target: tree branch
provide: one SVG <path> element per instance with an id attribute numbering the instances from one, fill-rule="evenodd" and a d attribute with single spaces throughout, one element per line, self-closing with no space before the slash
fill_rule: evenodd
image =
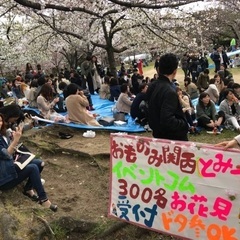
<path id="1" fill-rule="evenodd" d="M 16 5 L 14 5 L 12 6 L 3 13 L 0 15 L 0 19 L 2 17 L 9 12 L 14 8 L 18 6 Z"/>
<path id="2" fill-rule="evenodd" d="M 164 32 L 174 39 L 180 42 L 178 38 L 169 33 L 169 31 L 167 34 L 167 31 L 159 26 L 159 25 L 153 22 L 153 21 L 146 12 L 142 10 L 142 11 L 145 15 L 152 25 L 153 26 L 162 31 L 163 32 Z M 145 24 L 142 25 L 145 26 L 149 29 L 147 30 L 150 30 L 150 27 Z M 153 30 L 150 32 L 154 32 L 154 36 L 155 35 L 159 37 L 158 33 L 157 35 Z M 170 28 L 166 29 L 169 30 L 170 30 Z M 165 41 L 169 43 L 167 40 Z M 173 28 L 176 29 L 176 27 Z M 161 39 L 163 39 L 162 37 Z"/>
<path id="3" fill-rule="evenodd" d="M 46 18 L 46 16 L 42 15 L 44 14 L 38 13 L 36 11 L 37 16 L 38 14 L 43 20 L 45 22 L 41 24 L 44 24 L 45 23 L 46 24 L 54 31 L 59 34 L 60 37 L 65 41 L 71 45 L 71 42 L 62 35 L 63 34 L 74 36 L 74 37 L 79 39 L 83 39 L 84 38 L 80 37 L 80 35 L 70 32 L 61 30 L 55 27 L 55 23 L 55 19 L 53 19 L 53 22 L 54 25 L 52 25 L 51 22 L 50 24 Z"/>
<path id="4" fill-rule="evenodd" d="M 103 17 L 98 14 L 98 13 L 91 11 L 85 8 L 75 7 L 70 7 L 60 6 L 53 4 L 48 4 L 42 5 L 39 3 L 34 2 L 27 0 L 14 0 L 14 1 L 23 6 L 31 8 L 36 10 L 49 9 L 53 9 L 66 12 L 74 12 L 74 11 L 78 12 L 82 12 L 101 18 Z"/>
<path id="5" fill-rule="evenodd" d="M 153 31 L 150 27 L 146 26 L 147 29 L 153 34 L 159 38 L 173 46 L 177 47 L 178 45 L 179 44 L 175 44 L 172 42 L 167 40 L 166 38 L 162 37 Z"/>
<path id="6" fill-rule="evenodd" d="M 113 47 L 113 51 L 116 53 L 121 53 L 127 50 L 129 48 L 125 46 L 126 47 L 123 47 L 119 49 Z"/>
<path id="7" fill-rule="evenodd" d="M 138 8 L 155 9 L 172 8 L 173 8 L 185 5 L 191 3 L 197 2 L 201 2 L 203 0 L 180 0 L 175 2 L 173 1 L 169 1 L 169 3 L 165 4 L 167 3 L 159 4 L 155 4 L 145 3 L 145 1 L 141 2 L 143 3 L 138 3 L 133 1 L 127 2 L 119 0 L 108 0 L 111 2 L 118 5 L 123 6 L 130 8 Z"/>
<path id="8" fill-rule="evenodd" d="M 125 18 L 125 14 L 123 15 L 116 20 L 112 25 L 112 27 L 111 25 L 112 29 L 123 19 Z"/>
<path id="9" fill-rule="evenodd" d="M 107 48 L 107 46 L 103 44 L 98 43 L 91 41 L 91 43 L 93 46 L 105 49 Z"/>

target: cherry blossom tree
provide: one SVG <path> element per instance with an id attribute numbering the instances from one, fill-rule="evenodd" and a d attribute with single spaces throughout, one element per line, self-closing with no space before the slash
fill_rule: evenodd
<path id="1" fill-rule="evenodd" d="M 101 49 L 106 52 L 111 72 L 116 68 L 115 55 L 133 48 L 137 51 L 146 51 L 150 48 L 159 48 L 164 51 L 170 50 L 169 47 L 177 49 L 187 47 L 189 40 L 186 31 L 183 31 L 183 24 L 187 28 L 184 18 L 190 18 L 190 14 L 185 13 L 181 17 L 179 8 L 190 3 L 196 3 L 202 1 L 184 0 L 175 1 L 165 0 L 138 0 L 132 1 L 124 0 L 87 0 L 77 1 L 57 0 L 53 1 L 43 0 L 38 1 L 20 0 L 13 0 L 6 4 L 5 2 L 5 12 L 16 12 L 22 16 L 26 16 L 27 20 L 31 19 L 31 26 L 39 26 L 34 33 L 35 38 L 30 42 L 36 44 L 39 40 L 42 46 L 38 48 L 41 53 L 46 52 L 47 48 L 50 52 L 58 52 L 64 54 L 66 58 L 68 53 L 72 52 L 75 56 L 79 49 L 92 52 L 93 50 L 99 53 Z M 63 46 L 60 50 L 58 45 Z M 13 32 L 10 26 L 10 32 Z M 74 62 L 67 61 L 71 64 Z M 26 20 L 23 24 L 27 24 Z"/>

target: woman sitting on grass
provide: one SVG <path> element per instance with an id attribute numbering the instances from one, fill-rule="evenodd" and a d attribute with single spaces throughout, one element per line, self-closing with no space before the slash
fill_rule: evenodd
<path id="1" fill-rule="evenodd" d="M 184 80 L 184 84 L 186 92 L 190 97 L 190 99 L 194 99 L 198 98 L 199 94 L 197 86 L 192 82 L 190 77 L 186 77 Z"/>
<path id="2" fill-rule="evenodd" d="M 27 181 L 24 187 L 23 194 L 30 198 L 33 201 L 35 201 L 47 208 L 49 208 L 56 213 L 57 209 L 57 205 L 52 204 L 48 199 L 41 181 L 41 173 L 45 164 L 41 160 L 37 159 L 33 159 L 25 168 L 21 169 L 14 163 L 14 157 L 15 149 L 19 143 L 22 133 L 22 128 L 18 127 L 13 131 L 11 132 L 11 136 L 7 134 L 4 115 L 0 114 L 0 170 L 0 190 L 4 191 L 5 190 L 11 189 L 18 185 L 24 181 L 27 180 Z M 34 189 L 36 192 L 35 194 Z"/>
<path id="3" fill-rule="evenodd" d="M 220 110 L 224 112 L 225 116 L 225 120 L 224 124 L 227 129 L 234 129 L 238 131 L 240 131 L 240 124 L 239 126 L 240 118 L 240 111 L 239 100 L 236 98 L 232 89 L 227 88 L 224 92 L 224 99 L 221 103 L 220 106 Z"/>
<path id="4" fill-rule="evenodd" d="M 211 131 L 217 132 L 217 131 L 221 132 L 221 125 L 224 120 L 224 112 L 219 110 L 218 115 L 216 111 L 215 105 L 210 99 L 210 97 L 208 93 L 204 92 L 202 92 L 199 97 L 198 103 L 196 107 L 196 117 L 198 122 L 198 126 L 205 128 L 206 130 Z"/>
<path id="5" fill-rule="evenodd" d="M 215 84 L 217 88 L 219 93 L 225 88 L 223 80 L 221 79 L 219 74 L 215 74 L 214 76 L 215 82 Z"/>
<path id="6" fill-rule="evenodd" d="M 194 134 L 199 133 L 195 126 L 194 127 L 192 115 L 194 115 L 194 109 L 191 105 L 191 101 L 189 97 L 186 93 L 184 93 L 180 87 L 176 87 L 176 91 L 179 97 L 179 100 L 182 106 L 182 109 L 185 114 L 185 116 L 189 125 L 189 132 L 190 134 Z"/>
<path id="7" fill-rule="evenodd" d="M 215 104 L 218 103 L 219 97 L 219 92 L 217 87 L 215 83 L 217 81 L 213 78 L 211 79 L 210 79 L 208 88 L 207 89 L 205 92 L 209 94 L 210 98 Z"/>

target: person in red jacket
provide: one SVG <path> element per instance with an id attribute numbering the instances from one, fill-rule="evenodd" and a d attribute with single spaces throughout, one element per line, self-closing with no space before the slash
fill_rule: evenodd
<path id="1" fill-rule="evenodd" d="M 140 75 L 143 75 L 143 64 L 142 59 L 139 59 L 138 63 L 137 67 L 138 65 L 138 71 Z"/>

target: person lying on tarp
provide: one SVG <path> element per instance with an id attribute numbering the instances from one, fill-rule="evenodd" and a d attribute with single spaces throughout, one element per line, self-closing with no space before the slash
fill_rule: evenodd
<path id="1" fill-rule="evenodd" d="M 99 115 L 90 113 L 87 109 L 88 106 L 89 108 L 89 103 L 86 96 L 84 94 L 82 90 L 79 86 L 73 83 L 72 83 L 67 86 L 66 109 L 67 107 L 68 117 L 69 121 L 76 123 L 84 124 L 92 126 L 101 126 L 95 118 Z"/>
<path id="2" fill-rule="evenodd" d="M 52 204 L 48 198 L 44 189 L 41 179 L 41 173 L 45 164 L 39 159 L 34 159 L 29 163 L 22 169 L 19 168 L 18 165 L 14 164 L 14 156 L 15 150 L 20 140 L 22 133 L 22 127 L 16 127 L 14 131 L 11 132 L 11 135 L 7 133 L 5 122 L 3 114 L 0 114 L 0 169 L 5 170 L 0 172 L 0 190 L 4 191 L 15 187 L 24 181 L 27 180 L 22 193 L 32 200 L 37 202 L 45 207 L 50 209 L 55 212 L 57 211 L 57 205 Z"/>

